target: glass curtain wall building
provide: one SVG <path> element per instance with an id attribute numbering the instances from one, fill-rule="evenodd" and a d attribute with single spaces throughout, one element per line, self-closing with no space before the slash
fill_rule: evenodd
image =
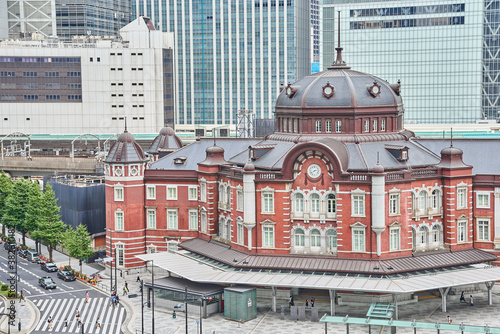
<path id="1" fill-rule="evenodd" d="M 70 40 L 74 35 L 111 36 L 119 36 L 119 30 L 130 22 L 130 3 L 128 0 L 124 1 L 118 0 L 56 0 L 56 9 L 57 33 L 58 37 L 64 40 Z"/>
<path id="2" fill-rule="evenodd" d="M 356 70 L 373 73 L 391 82 L 401 80 L 402 92 L 405 102 L 405 123 L 471 123 L 486 117 L 495 119 L 499 109 L 499 78 L 498 35 L 499 1 L 470 0 L 454 1 L 438 0 L 416 1 L 322 0 L 321 23 L 320 61 L 324 69 L 336 59 L 335 48 L 337 44 L 337 11 L 341 12 L 341 38 L 344 60 Z"/>
<path id="3" fill-rule="evenodd" d="M 175 66 L 177 75 L 176 80 L 176 129 L 192 128 L 198 124 L 210 126 L 237 124 L 237 113 L 241 111 L 253 111 L 256 118 L 272 118 L 275 101 L 281 85 L 294 81 L 310 73 L 310 4 L 308 0 L 219 0 L 215 1 L 199 0 L 166 0 L 162 1 L 142 0 L 132 0 L 132 13 L 149 17 L 155 22 L 157 29 L 175 33 L 176 53 Z"/>

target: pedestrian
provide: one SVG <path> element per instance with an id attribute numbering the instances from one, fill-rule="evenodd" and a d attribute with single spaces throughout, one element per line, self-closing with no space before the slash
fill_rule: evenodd
<path id="1" fill-rule="evenodd" d="M 52 327 L 52 318 L 50 315 L 47 321 L 48 323 L 48 329 L 51 329 Z"/>
<path id="2" fill-rule="evenodd" d="M 24 301 L 25 301 L 25 297 L 23 293 L 23 289 L 22 291 L 21 289 L 19 302 Z"/>
<path id="3" fill-rule="evenodd" d="M 311 298 L 311 307 L 314 307 L 315 299 L 313 298 Z"/>
<path id="4" fill-rule="evenodd" d="M 140 276 L 138 271 L 137 275 L 137 279 L 136 282 L 140 282 Z"/>
<path id="5" fill-rule="evenodd" d="M 140 289 L 141 294 L 143 291 L 143 285 L 142 280 L 139 287 Z"/>
<path id="6" fill-rule="evenodd" d="M 461 304 L 463 301 L 463 303 L 467 303 L 466 302 L 464 295 L 464 291 L 461 292 L 460 300 Z"/>
<path id="7" fill-rule="evenodd" d="M 447 319 L 448 324 L 451 324 L 452 322 L 452 320 L 448 314 Z"/>
<path id="8" fill-rule="evenodd" d="M 119 301 L 119 297 L 118 293 L 115 297 L 115 304 L 118 305 Z"/>
<path id="9" fill-rule="evenodd" d="M 68 327 L 68 318 L 66 317 L 64 321 L 64 327 Z"/>
<path id="10" fill-rule="evenodd" d="M 309 302 L 306 298 L 305 305 L 305 307 L 308 307 L 309 306 Z"/>
<path id="11" fill-rule="evenodd" d="M 100 328 L 100 317 L 98 317 L 96 321 L 96 328 Z"/>
<path id="12" fill-rule="evenodd" d="M 89 293 L 87 290 L 86 295 L 85 302 L 88 303 L 89 299 Z"/>
<path id="13" fill-rule="evenodd" d="M 110 306 L 116 307 L 115 306 L 115 298 L 112 294 L 111 297 L 111 302 Z"/>
<path id="14" fill-rule="evenodd" d="M 126 286 L 124 286 L 123 289 L 123 294 L 124 296 L 127 295 L 127 291 L 128 291 Z"/>
<path id="15" fill-rule="evenodd" d="M 128 290 L 126 291 L 130 290 L 128 288 L 128 284 L 125 280 L 125 288 Z"/>
<path id="16" fill-rule="evenodd" d="M 289 305 L 290 303 L 290 307 L 293 306 L 294 306 L 294 300 L 292 295 L 290 298 Z"/>
<path id="17" fill-rule="evenodd" d="M 474 306 L 473 300 L 473 296 L 471 294 L 470 297 L 470 305 L 471 307 Z"/>

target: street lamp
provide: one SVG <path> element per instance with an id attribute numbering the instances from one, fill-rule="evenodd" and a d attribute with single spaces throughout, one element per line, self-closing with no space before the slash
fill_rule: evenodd
<path id="1" fill-rule="evenodd" d="M 154 298 L 155 294 L 154 285 L 154 261 L 152 260 L 147 260 L 144 262 L 151 262 L 152 281 L 152 288 L 151 286 L 152 294 L 151 300 L 152 314 L 152 334 L 155 334 L 155 328 L 154 309 Z"/>
<path id="2" fill-rule="evenodd" d="M 202 296 L 198 299 L 200 302 L 200 330 L 199 334 L 202 334 L 202 321 L 203 315 L 202 311 L 203 305 L 203 301 L 206 299 L 204 298 L 206 297 Z"/>
<path id="3" fill-rule="evenodd" d="M 110 283 L 110 294 L 112 294 L 113 288 L 113 261 L 111 258 L 110 265 L 111 278 Z M 110 232 L 110 257 L 113 258 L 113 251 L 112 234 L 112 230 L 109 228 L 105 228 L 105 230 Z M 116 265 L 117 267 L 116 258 L 116 248 L 115 251 L 115 288 L 116 286 Z"/>

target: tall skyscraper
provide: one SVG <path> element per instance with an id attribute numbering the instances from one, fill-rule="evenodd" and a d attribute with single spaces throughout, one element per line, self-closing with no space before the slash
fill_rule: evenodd
<path id="1" fill-rule="evenodd" d="M 196 0 L 189 1 L 171 0 L 156 1 L 146 0 L 134 0 L 132 4 L 132 15 L 146 15 L 156 23 L 156 27 L 168 32 L 174 32 L 176 57 L 175 61 L 176 73 L 176 129 L 189 128 L 201 124 L 212 126 L 237 124 L 237 113 L 243 110 L 255 112 L 255 118 L 273 118 L 274 105 L 281 85 L 293 82 L 310 73 L 310 2 L 306 0 L 222 0 L 218 1 Z"/>
<path id="2" fill-rule="evenodd" d="M 406 123 L 470 123 L 486 117 L 494 120 L 500 110 L 500 66 L 498 33 L 500 18 L 500 1 L 466 0 L 456 1 L 438 0 L 416 2 L 407 0 L 393 1 L 345 0 L 323 0 L 320 16 L 321 26 L 321 43 L 320 48 L 321 64 L 324 69 L 335 60 L 335 49 L 337 42 L 337 11 L 341 11 L 341 45 L 344 49 L 344 60 L 351 66 L 362 71 L 369 71 L 391 82 L 400 79 L 406 108 L 405 119 Z"/>
<path id="3" fill-rule="evenodd" d="M 7 24 L 8 28 L 7 34 L 0 31 L 0 39 L 7 38 L 18 39 L 23 37 L 27 34 L 37 33 L 46 36 L 56 36 L 55 0 L 45 0 L 41 1 L 27 0 L 18 0 L 14 1 L 8 0 L 0 0 L 0 26 Z"/>

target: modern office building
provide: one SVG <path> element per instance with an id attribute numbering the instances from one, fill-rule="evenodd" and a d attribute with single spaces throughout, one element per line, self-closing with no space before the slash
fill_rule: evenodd
<path id="1" fill-rule="evenodd" d="M 166 124 L 173 124 L 174 103 L 173 96 L 174 79 L 173 58 L 173 39 L 172 34 L 157 31 L 149 19 L 141 17 L 121 29 L 122 42 L 115 42 L 111 40 L 82 38 L 69 43 L 46 41 L 3 41 L 0 45 L 0 105 L 2 112 L 0 123 L 0 133 L 7 134 L 16 131 L 28 134 L 80 134 L 84 133 L 113 134 L 121 132 L 126 116 L 129 129 L 137 133 L 155 133 Z"/>
<path id="2" fill-rule="evenodd" d="M 74 36 L 78 35 L 109 36 L 119 37 L 119 30 L 130 22 L 130 2 L 117 0 L 55 0 L 56 6 L 57 30 L 57 36 L 62 39 L 69 40 Z"/>
<path id="3" fill-rule="evenodd" d="M 176 119 L 177 129 L 188 128 L 201 124 L 211 127 L 224 124 L 237 125 L 237 112 L 244 110 L 252 110 L 255 114 L 255 118 L 273 118 L 275 100 L 281 85 L 294 81 L 310 73 L 310 1 L 300 0 L 257 0 L 220 1 L 212 2 L 202 0 L 186 1 L 168 0 L 160 2 L 148 0 L 137 0 L 132 2 L 132 12 L 136 15 L 146 15 L 156 23 L 158 29 L 174 33 L 176 46 L 175 66 L 178 74 L 176 81 Z"/>
<path id="4" fill-rule="evenodd" d="M 341 44 L 344 49 L 345 58 L 349 59 L 349 64 L 362 71 L 368 70 L 375 74 L 393 82 L 400 80 L 405 93 L 405 121 L 409 123 L 471 123 L 483 118 L 495 119 L 500 108 L 500 101 L 498 97 L 500 90 L 500 66 L 498 33 L 500 18 L 499 1 L 466 0 L 460 1 L 423 1 L 416 3 L 412 1 L 324 0 L 321 15 L 321 62 L 323 69 L 330 65 L 335 57 L 335 47 L 337 43 L 337 11 L 341 11 Z"/>
<path id="5" fill-rule="evenodd" d="M 56 8 L 55 0 L 44 0 L 40 1 L 26 0 L 0 0 L 0 27 L 7 24 L 7 33 L 2 33 L 2 29 L 0 29 L 0 40 L 7 38 L 19 39 L 34 33 L 40 34 L 46 37 L 57 35 L 56 26 Z"/>

